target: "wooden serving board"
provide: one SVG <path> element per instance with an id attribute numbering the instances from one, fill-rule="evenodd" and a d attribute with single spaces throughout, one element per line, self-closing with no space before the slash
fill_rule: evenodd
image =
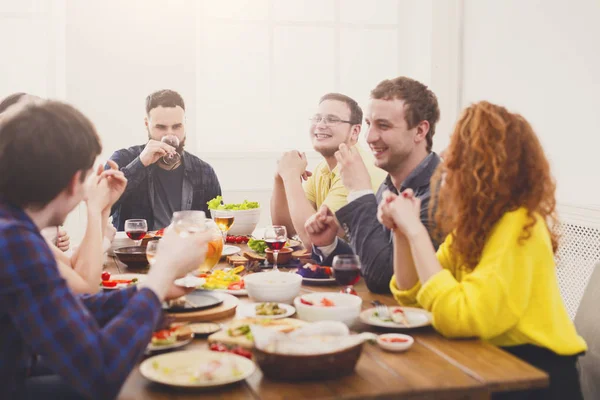
<path id="1" fill-rule="evenodd" d="M 214 321 L 234 315 L 239 302 L 238 298 L 230 294 L 219 292 L 211 292 L 211 294 L 222 299 L 223 303 L 215 307 L 203 310 L 189 312 L 167 313 L 168 317 L 172 318 L 174 322 L 191 322 L 210 321 Z"/>

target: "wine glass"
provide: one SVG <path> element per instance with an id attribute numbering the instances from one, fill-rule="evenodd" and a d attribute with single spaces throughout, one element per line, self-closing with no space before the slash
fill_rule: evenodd
<path id="1" fill-rule="evenodd" d="M 225 210 L 212 210 L 213 219 L 216 224 L 222 233 L 224 246 L 225 245 L 227 232 L 229 231 L 234 222 L 234 215 L 231 211 Z"/>
<path id="2" fill-rule="evenodd" d="M 159 242 L 159 240 L 152 240 L 148 242 L 146 249 L 146 257 L 151 268 L 153 264 L 154 264 L 157 251 Z"/>
<path id="3" fill-rule="evenodd" d="M 272 250 L 274 263 L 273 270 L 278 271 L 277 261 L 277 257 L 279 252 L 285 245 L 287 241 L 287 232 L 285 226 L 279 226 L 275 225 L 266 228 L 264 236 L 265 241 L 267 246 Z"/>
<path id="4" fill-rule="evenodd" d="M 340 284 L 346 286 L 339 292 L 344 293 L 358 295 L 352 286 L 360 280 L 360 272 L 361 264 L 358 255 L 346 255 L 338 255 L 334 257 L 332 264 L 333 275 L 336 281 Z"/>
<path id="5" fill-rule="evenodd" d="M 146 234 L 148 230 L 147 221 L 144 219 L 129 219 L 125 221 L 124 228 L 126 233 L 129 238 L 135 241 L 135 246 L 140 246 L 143 238 Z"/>
<path id="6" fill-rule="evenodd" d="M 206 217 L 204 211 L 191 210 L 182 211 L 174 212 L 172 218 L 172 225 L 176 232 L 181 236 L 186 236 L 186 235 L 204 231 L 206 230 Z"/>
<path id="7" fill-rule="evenodd" d="M 173 135 L 165 135 L 160 141 L 171 146 L 177 149 L 179 146 L 179 140 L 177 136 Z M 162 157 L 163 163 L 167 165 L 175 165 L 180 159 L 179 152 L 174 154 L 170 155 L 169 154 Z"/>

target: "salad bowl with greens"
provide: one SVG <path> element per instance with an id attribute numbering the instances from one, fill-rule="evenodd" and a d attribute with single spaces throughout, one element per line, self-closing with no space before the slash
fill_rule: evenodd
<path id="1" fill-rule="evenodd" d="M 261 209 L 259 203 L 245 200 L 241 203 L 224 203 L 222 197 L 223 196 L 218 196 L 207 202 L 208 207 L 211 212 L 211 217 L 213 214 L 213 210 L 225 210 L 229 211 L 233 214 L 234 218 L 233 224 L 228 232 L 229 235 L 240 235 L 244 236 L 251 235 L 259 222 Z"/>

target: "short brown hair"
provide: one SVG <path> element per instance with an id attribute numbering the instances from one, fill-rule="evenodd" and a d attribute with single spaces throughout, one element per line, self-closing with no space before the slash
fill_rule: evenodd
<path id="1" fill-rule="evenodd" d="M 185 104 L 183 99 L 181 95 L 175 91 L 168 89 L 165 89 L 154 92 L 147 96 L 146 101 L 146 112 L 149 116 L 150 111 L 155 108 L 159 107 L 172 108 L 179 106 L 185 111 Z"/>
<path id="2" fill-rule="evenodd" d="M 427 151 L 430 152 L 432 147 L 432 139 L 435 132 L 435 126 L 440 117 L 440 113 L 437 98 L 433 92 L 425 85 L 413 79 L 406 77 L 398 77 L 391 80 L 385 80 L 379 83 L 376 88 L 371 91 L 371 98 L 375 99 L 390 100 L 398 99 L 404 101 L 406 108 L 405 118 L 409 129 L 413 128 L 420 122 L 425 120 L 429 122 L 429 130 L 426 136 L 427 146 Z"/>
<path id="3" fill-rule="evenodd" d="M 327 100 L 334 100 L 338 101 L 343 102 L 349 107 L 350 111 L 350 122 L 354 125 L 358 124 L 362 124 L 363 116 L 363 111 L 355 100 L 347 96 L 340 93 L 328 93 L 321 97 L 319 104 Z"/>
<path id="4" fill-rule="evenodd" d="M 42 103 L 27 105 L 10 116 L 0 124 L 0 188 L 0 198 L 20 207 L 32 206 L 43 207 L 65 189 L 76 172 L 81 171 L 85 174 L 93 165 L 95 159 L 101 152 L 100 140 L 92 123 L 80 112 L 70 105 L 55 101 L 46 101 Z"/>
<path id="5" fill-rule="evenodd" d="M 4 112 L 10 107 L 15 104 L 18 103 L 23 96 L 27 95 L 27 93 L 22 92 L 18 92 L 10 95 L 4 98 L 0 103 L 0 114 Z"/>

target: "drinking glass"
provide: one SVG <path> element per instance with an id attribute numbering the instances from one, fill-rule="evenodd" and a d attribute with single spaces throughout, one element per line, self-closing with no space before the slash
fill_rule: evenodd
<path id="1" fill-rule="evenodd" d="M 223 239 L 223 243 L 226 244 L 226 239 L 227 233 L 230 229 L 234 222 L 234 215 L 231 211 L 223 210 L 212 210 L 213 219 L 216 224 L 222 233 Z"/>
<path id="2" fill-rule="evenodd" d="M 204 211 L 187 210 L 183 211 L 174 212 L 172 218 L 172 225 L 175 231 L 181 236 L 186 236 L 186 235 L 204 231 L 206 230 L 206 219 Z"/>
<path id="3" fill-rule="evenodd" d="M 339 255 L 334 257 L 332 264 L 332 268 L 334 277 L 338 283 L 345 286 L 340 292 L 343 293 L 358 295 L 352 286 L 360 280 L 360 272 L 361 264 L 358 255 Z"/>
<path id="4" fill-rule="evenodd" d="M 265 229 L 264 239 L 268 247 L 272 250 L 274 263 L 273 270 L 278 270 L 277 261 L 278 254 L 280 250 L 284 247 L 287 241 L 287 232 L 285 226 L 270 226 Z"/>
<path id="5" fill-rule="evenodd" d="M 127 236 L 131 239 L 135 241 L 135 246 L 140 246 L 143 238 L 146 234 L 148 230 L 147 223 L 145 219 L 129 219 L 125 221 L 124 228 Z"/>
<path id="6" fill-rule="evenodd" d="M 146 249 L 146 257 L 151 268 L 153 264 L 154 264 L 159 242 L 159 240 L 152 240 L 148 242 Z"/>
<path id="7" fill-rule="evenodd" d="M 177 136 L 173 135 L 165 135 L 160 141 L 171 146 L 177 149 L 179 146 L 179 140 Z M 176 153 L 172 155 L 167 155 L 163 156 L 162 160 L 164 164 L 169 165 L 175 165 L 180 159 L 180 154 Z"/>

